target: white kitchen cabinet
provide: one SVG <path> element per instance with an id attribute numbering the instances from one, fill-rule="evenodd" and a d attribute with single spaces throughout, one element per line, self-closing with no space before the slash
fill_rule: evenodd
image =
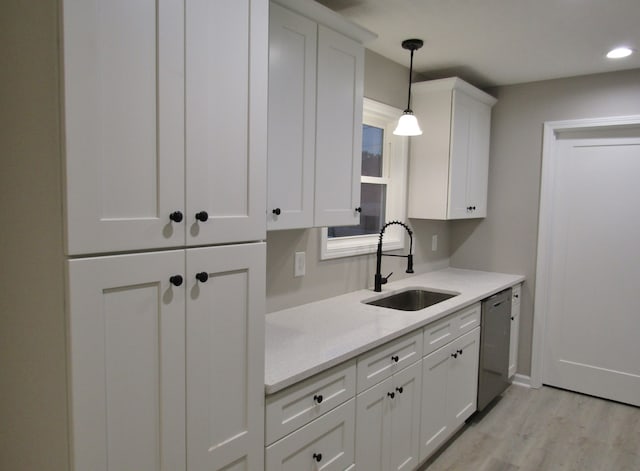
<path id="1" fill-rule="evenodd" d="M 510 341 L 509 348 L 509 365 L 508 374 L 509 378 L 513 378 L 517 371 L 518 361 L 519 328 L 520 324 L 520 310 L 522 291 L 522 284 L 515 285 L 512 290 L 511 317 Z"/>
<path id="2" fill-rule="evenodd" d="M 418 361 L 356 396 L 356 467 L 367 471 L 408 470 L 415 469 L 419 463 L 420 417 L 420 407 L 422 395 L 422 374 L 421 363 Z"/>
<path id="3" fill-rule="evenodd" d="M 422 362 L 422 391 L 423 399 L 421 409 L 420 455 L 420 461 L 424 461 L 457 430 L 472 413 L 476 411 L 480 328 L 476 328 L 426 356 Z"/>
<path id="4" fill-rule="evenodd" d="M 361 145 L 364 72 L 364 42 L 376 36 L 341 17 L 320 4 L 290 0 L 271 2 L 269 37 L 269 85 L 267 226 L 269 230 L 359 224 Z"/>
<path id="5" fill-rule="evenodd" d="M 424 131 L 423 135 L 412 138 L 410 157 L 408 212 L 410 218 L 434 219 L 447 220 L 486 217 L 491 109 L 496 99 L 458 78 L 450 78 L 413 84 L 413 109 Z"/>
<path id="6" fill-rule="evenodd" d="M 266 471 L 300 471 L 304 470 L 325 471 L 342 471 L 352 468 L 354 457 L 355 399 L 352 399 L 266 448 Z"/>
<path id="7" fill-rule="evenodd" d="M 320 25 L 318 35 L 318 67 L 316 131 L 315 202 L 314 224 L 320 227 L 326 226 L 357 225 L 360 220 L 360 187 L 362 140 L 362 116 L 364 81 L 364 48 L 361 44 L 330 29 Z"/>
<path id="8" fill-rule="evenodd" d="M 153 2 L 120 2 L 63 0 L 64 114 L 66 182 L 67 253 L 72 255 L 182 246 L 257 240 L 264 238 L 264 212 L 267 93 L 267 0 L 247 0 L 222 4 L 201 0 L 186 3 L 172 0 Z"/>
<path id="9" fill-rule="evenodd" d="M 239 463 L 247 469 L 261 469 L 263 465 L 263 422 L 265 245 L 258 243 L 227 246 L 75 259 L 68 262 L 69 294 L 69 332 L 71 435 L 71 453 L 75 471 L 98 471 L 133 469 L 138 471 L 226 469 L 232 463 Z"/>
<path id="10" fill-rule="evenodd" d="M 313 227 L 314 202 L 315 126 L 317 43 L 317 23 L 271 2 L 270 7 L 269 32 L 269 84 L 267 198 L 267 228 L 271 230 Z"/>

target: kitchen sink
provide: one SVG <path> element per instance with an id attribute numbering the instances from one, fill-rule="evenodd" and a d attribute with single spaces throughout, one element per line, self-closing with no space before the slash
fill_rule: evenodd
<path id="1" fill-rule="evenodd" d="M 445 293 L 412 288 L 407 290 L 395 293 L 388 296 L 365 302 L 365 304 L 405 311 L 415 311 L 423 309 L 427 307 L 432 306 L 455 296 L 460 293 Z"/>

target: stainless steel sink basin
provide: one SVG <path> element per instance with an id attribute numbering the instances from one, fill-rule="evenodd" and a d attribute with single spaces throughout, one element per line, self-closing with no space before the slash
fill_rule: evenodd
<path id="1" fill-rule="evenodd" d="M 365 302 L 365 304 L 405 311 L 416 311 L 434 305 L 458 295 L 447 293 L 437 292 L 420 289 L 409 289 L 385 297 Z"/>

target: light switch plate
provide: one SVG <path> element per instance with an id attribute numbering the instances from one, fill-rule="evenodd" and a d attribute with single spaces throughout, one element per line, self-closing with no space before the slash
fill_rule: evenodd
<path id="1" fill-rule="evenodd" d="M 294 277 L 300 277 L 305 275 L 306 263 L 305 256 L 305 252 L 295 252 L 294 269 Z"/>
<path id="2" fill-rule="evenodd" d="M 435 234 L 433 235 L 432 236 L 432 248 L 431 246 L 432 251 L 437 251 L 438 243 L 438 236 L 439 235 Z"/>

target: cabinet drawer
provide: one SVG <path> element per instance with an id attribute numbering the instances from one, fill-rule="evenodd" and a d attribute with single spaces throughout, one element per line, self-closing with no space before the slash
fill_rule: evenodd
<path id="1" fill-rule="evenodd" d="M 476 304 L 468 307 L 456 313 L 456 331 L 455 338 L 470 331 L 480 325 L 481 315 L 481 303 Z"/>
<path id="2" fill-rule="evenodd" d="M 454 339 L 456 335 L 456 327 L 457 315 L 453 314 L 428 325 L 424 328 L 424 337 L 423 354 L 425 356 L 443 346 Z"/>
<path id="3" fill-rule="evenodd" d="M 361 356 L 357 362 L 357 391 L 362 392 L 380 381 L 408 366 L 422 357 L 423 335 L 420 330 L 385 344 Z"/>
<path id="4" fill-rule="evenodd" d="M 355 398 L 352 399 L 266 448 L 266 471 L 298 471 L 302 470 L 333 471 L 343 471 L 350 468 L 354 462 L 355 406 Z"/>
<path id="5" fill-rule="evenodd" d="M 355 396 L 356 384 L 356 372 L 355 359 L 345 364 L 338 366 L 319 374 L 266 398 L 266 443 L 270 444 L 319 417 L 342 403 Z"/>
<path id="6" fill-rule="evenodd" d="M 432 352 L 445 345 L 449 342 L 479 326 L 481 317 L 481 304 L 477 303 L 452 314 L 440 320 L 428 325 L 423 329 L 424 335 L 423 355 L 427 355 Z"/>
<path id="7" fill-rule="evenodd" d="M 521 301 L 522 293 L 522 284 L 519 284 L 512 287 L 512 305 L 519 305 Z"/>

